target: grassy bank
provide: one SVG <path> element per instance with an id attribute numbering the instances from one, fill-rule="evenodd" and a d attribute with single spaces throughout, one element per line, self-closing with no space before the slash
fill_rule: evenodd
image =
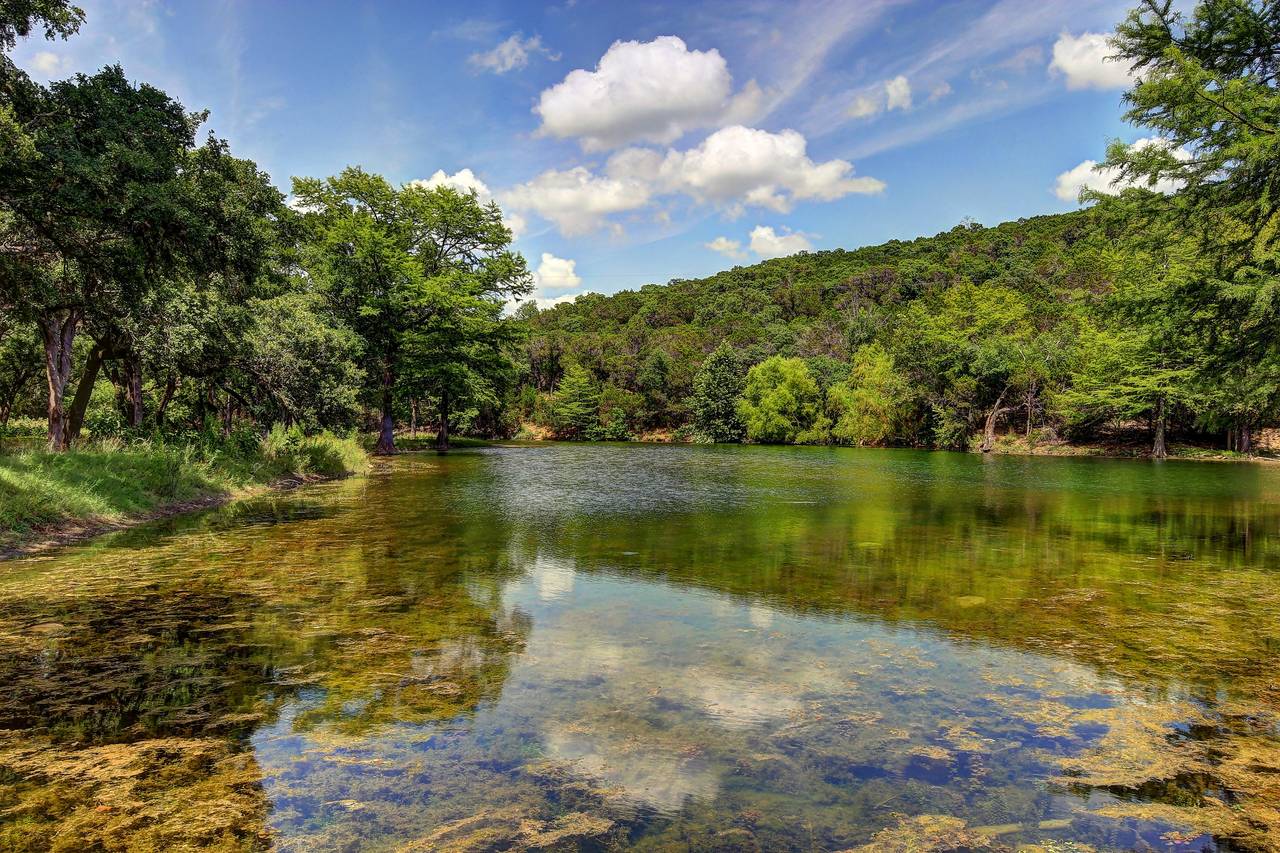
<path id="1" fill-rule="evenodd" d="M 68 532 L 118 524 L 181 507 L 215 503 L 246 489 L 286 479 L 339 477 L 365 469 L 369 457 L 356 438 L 324 434 L 308 436 L 276 428 L 264 438 L 224 441 L 203 437 L 185 441 L 105 441 L 62 453 L 28 450 L 0 454 L 0 552 L 26 543 Z"/>

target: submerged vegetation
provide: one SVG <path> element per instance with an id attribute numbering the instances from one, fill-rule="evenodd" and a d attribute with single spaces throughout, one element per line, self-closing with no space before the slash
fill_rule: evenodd
<path id="1" fill-rule="evenodd" d="M 315 850 L 728 849 L 1119 851 L 1126 849 L 1275 851 L 1278 699 L 1273 688 L 1280 603 L 1272 578 L 1277 471 L 1184 466 L 816 449 L 560 447 L 401 457 L 370 475 L 242 502 L 203 519 L 171 519 L 49 557 L 10 564 L 0 594 L 0 845 L 34 851 L 104 847 Z"/>

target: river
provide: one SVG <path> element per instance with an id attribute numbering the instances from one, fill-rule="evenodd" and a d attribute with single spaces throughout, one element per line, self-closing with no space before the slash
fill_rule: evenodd
<path id="1" fill-rule="evenodd" d="M 240 502 L 220 510 L 146 525 L 43 556 L 0 563 L 0 849 L 563 850 L 1275 850 L 1280 829 L 1280 470 L 1263 465 L 1000 457 L 934 452 L 813 448 L 542 445 L 406 455 L 379 464 L 370 475 Z"/>

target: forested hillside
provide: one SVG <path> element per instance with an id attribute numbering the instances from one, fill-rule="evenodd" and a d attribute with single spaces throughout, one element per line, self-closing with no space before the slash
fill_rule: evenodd
<path id="1" fill-rule="evenodd" d="M 530 327 L 526 378 L 515 408 L 524 419 L 566 437 L 624 437 L 668 430 L 693 440 L 926 445 L 946 447 L 989 446 L 993 431 L 1014 431 L 1026 438 L 1095 438 L 1104 431 L 1167 426 L 1212 439 L 1238 429 L 1245 448 L 1250 430 L 1269 421 L 1270 404 L 1256 405 L 1221 373 L 1205 329 L 1177 326 L 1174 304 L 1146 303 L 1142 293 L 1176 273 L 1178 244 L 1135 238 L 1131 224 L 1147 192 L 1130 204 L 1115 199 L 1099 209 L 1009 222 L 988 229 L 968 222 L 936 236 L 846 251 L 804 253 L 688 280 L 605 296 L 590 294 L 548 310 L 522 313 Z M 1260 399 L 1274 396 L 1274 384 L 1251 389 Z"/>

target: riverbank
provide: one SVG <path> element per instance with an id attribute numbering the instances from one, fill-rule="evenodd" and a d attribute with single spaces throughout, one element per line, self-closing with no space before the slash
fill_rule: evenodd
<path id="1" fill-rule="evenodd" d="M 997 437 L 991 452 L 1003 455 L 1022 455 L 1068 457 L 1088 457 L 1130 459 L 1151 459 L 1151 445 L 1147 440 L 1080 444 L 1058 440 L 1033 442 L 1020 435 L 1009 434 Z M 1171 442 L 1167 449 L 1167 458 L 1171 460 L 1222 462 L 1274 462 L 1279 461 L 1270 446 L 1260 447 L 1253 453 L 1244 453 L 1220 448 Z"/>
<path id="2" fill-rule="evenodd" d="M 369 456 L 357 438 L 323 434 L 306 437 L 277 430 L 255 444 L 214 443 L 104 442 L 59 454 L 31 449 L 0 455 L 0 559 L 65 544 L 149 520 L 215 506 L 253 491 L 345 476 L 367 469 Z"/>

